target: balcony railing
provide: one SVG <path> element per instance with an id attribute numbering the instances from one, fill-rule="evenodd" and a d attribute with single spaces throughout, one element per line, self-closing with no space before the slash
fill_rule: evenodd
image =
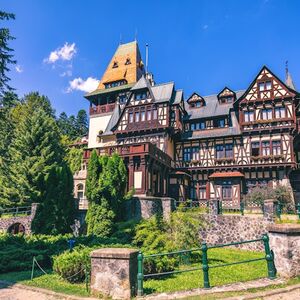
<path id="1" fill-rule="evenodd" d="M 91 106 L 90 109 L 90 115 L 100 114 L 112 112 L 113 111 L 115 107 L 115 103 L 109 103 L 111 104 L 107 104 L 95 106 Z"/>

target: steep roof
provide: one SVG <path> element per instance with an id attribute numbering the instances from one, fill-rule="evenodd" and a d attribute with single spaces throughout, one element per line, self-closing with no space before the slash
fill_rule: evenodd
<path id="1" fill-rule="evenodd" d="M 170 101 L 172 98 L 172 96 L 174 88 L 174 82 L 167 82 L 169 83 L 159 84 L 151 87 L 153 95 L 155 99 L 155 102 L 161 102 Z"/>
<path id="2" fill-rule="evenodd" d="M 215 94 L 211 95 L 202 97 L 205 101 L 205 106 L 199 107 L 200 108 L 195 107 L 191 107 L 188 105 L 185 106 L 187 113 L 188 113 L 186 117 L 188 119 L 209 118 L 219 116 L 228 115 L 230 110 L 233 106 L 233 104 L 232 103 L 228 104 L 220 104 L 218 100 L 218 94 Z M 240 90 L 235 92 L 238 99 L 244 92 L 244 90 Z"/>
<path id="3" fill-rule="evenodd" d="M 138 45 L 137 40 L 129 43 L 119 45 L 117 49 L 109 63 L 102 77 L 96 90 L 86 95 L 87 97 L 93 95 L 100 94 L 100 90 L 104 93 L 110 91 L 110 89 L 105 89 L 105 83 L 108 83 L 122 80 L 126 80 L 128 85 L 136 83 L 141 77 L 144 73 L 144 67 Z"/>
<path id="4" fill-rule="evenodd" d="M 121 114 L 121 111 L 120 106 L 121 105 L 117 104 L 114 109 L 113 113 L 109 121 L 105 130 L 102 135 L 111 135 L 113 134 L 112 129 L 116 124 L 118 121 Z"/>

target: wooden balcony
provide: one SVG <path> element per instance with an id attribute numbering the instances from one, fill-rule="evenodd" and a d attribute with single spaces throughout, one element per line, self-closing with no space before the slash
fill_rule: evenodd
<path id="1" fill-rule="evenodd" d="M 102 147 L 97 149 L 99 155 L 107 155 L 111 156 L 114 153 L 118 153 L 121 157 L 140 156 L 149 156 L 166 165 L 171 167 L 172 163 L 172 160 L 170 156 L 161 150 L 155 145 L 149 142 L 138 144 L 121 145 L 111 146 Z M 89 149 L 84 151 L 84 159 L 88 159 L 92 150 L 93 149 Z"/>
<path id="2" fill-rule="evenodd" d="M 115 107 L 115 103 L 110 103 L 108 104 L 93 106 L 90 107 L 90 115 L 100 114 L 109 113 L 113 111 Z"/>

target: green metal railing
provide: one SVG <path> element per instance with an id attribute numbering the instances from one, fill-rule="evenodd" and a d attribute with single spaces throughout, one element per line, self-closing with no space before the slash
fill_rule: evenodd
<path id="1" fill-rule="evenodd" d="M 12 216 L 29 215 L 31 214 L 31 206 L 24 206 L 20 207 L 16 207 L 3 209 L 4 208 L 0 208 L 0 217 L 3 216 L 7 215 Z"/>
<path id="2" fill-rule="evenodd" d="M 276 270 L 274 262 L 274 255 L 270 248 L 269 243 L 269 238 L 267 234 L 265 234 L 259 239 L 250 240 L 217 245 L 209 246 L 204 242 L 202 243 L 202 247 L 188 250 L 183 250 L 149 255 L 145 255 L 140 251 L 138 255 L 138 273 L 137 277 L 138 285 L 138 290 L 137 292 L 138 296 L 143 296 L 143 285 L 144 279 L 181 273 L 186 272 L 190 272 L 198 270 L 203 270 L 203 284 L 206 289 L 210 288 L 209 269 L 223 267 L 259 261 L 266 260 L 267 264 L 268 274 L 268 279 L 275 279 L 276 275 Z M 254 243 L 256 242 L 263 242 L 265 252 L 265 256 L 260 258 L 246 260 L 229 263 L 220 264 L 216 265 L 209 265 L 208 250 L 210 249 L 219 248 L 244 244 L 250 243 Z M 201 265 L 198 267 L 180 270 L 176 270 L 158 273 L 144 274 L 144 264 L 145 260 L 165 256 L 180 255 L 189 253 L 190 254 L 196 251 L 201 251 L 202 253 Z"/>

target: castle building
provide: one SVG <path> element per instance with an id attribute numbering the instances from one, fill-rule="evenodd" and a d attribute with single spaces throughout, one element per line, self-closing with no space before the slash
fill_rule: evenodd
<path id="1" fill-rule="evenodd" d="M 235 91 L 226 86 L 215 95 L 203 96 L 196 91 L 185 100 L 182 90 L 175 88 L 174 81 L 160 84 L 155 83 L 152 74 L 145 72 L 137 41 L 119 45 L 108 66 L 96 90 L 84 96 L 90 103 L 90 117 L 88 143 L 84 156 L 86 163 L 92 150 L 96 149 L 99 155 L 119 153 L 124 160 L 128 173 L 128 190 L 134 188 L 137 196 L 172 197 L 180 201 L 192 200 L 198 202 L 216 198 L 222 200 L 226 206 L 239 207 L 242 196 L 256 185 L 265 185 L 274 187 L 279 184 L 290 186 L 296 199 L 300 195 L 299 146 L 299 103 L 300 95 L 296 90 L 291 77 L 287 70 L 285 83 L 264 65 L 247 89 Z M 75 193 L 83 202 L 86 171 L 86 165 L 75 179 Z"/>

